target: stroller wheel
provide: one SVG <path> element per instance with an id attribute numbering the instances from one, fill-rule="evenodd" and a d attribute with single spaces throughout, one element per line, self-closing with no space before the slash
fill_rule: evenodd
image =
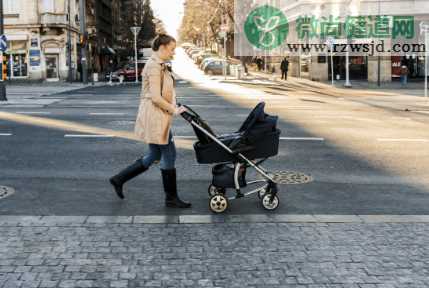
<path id="1" fill-rule="evenodd" d="M 209 204 L 210 210 L 215 213 L 221 213 L 225 211 L 227 209 L 228 205 L 228 199 L 224 196 L 220 194 L 217 194 L 212 197 L 211 198 Z"/>
<path id="2" fill-rule="evenodd" d="M 221 187 L 217 187 L 211 184 L 208 188 L 208 193 L 210 197 L 212 197 L 218 194 L 220 194 L 225 195 L 226 189 Z"/>
<path id="3" fill-rule="evenodd" d="M 271 211 L 276 209 L 279 205 L 279 199 L 277 195 L 273 195 L 270 193 L 268 193 L 263 196 L 261 201 L 264 208 Z M 271 200 L 272 196 L 274 198 Z"/>

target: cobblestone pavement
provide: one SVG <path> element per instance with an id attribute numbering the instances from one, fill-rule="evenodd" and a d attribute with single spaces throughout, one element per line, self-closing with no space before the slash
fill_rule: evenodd
<path id="1" fill-rule="evenodd" d="M 42 224 L 23 222 L 3 221 L 0 225 L 0 287 L 183 287 L 267 287 L 346 288 L 429 287 L 429 223 L 246 223 L 176 224 L 110 223 L 100 221 L 82 222 L 78 216 L 75 221 L 46 222 Z"/>

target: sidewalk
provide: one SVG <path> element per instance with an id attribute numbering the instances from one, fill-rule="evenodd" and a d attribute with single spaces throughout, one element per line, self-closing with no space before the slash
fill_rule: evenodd
<path id="1" fill-rule="evenodd" d="M 133 287 L 195 287 L 240 288 L 403 288 L 429 287 L 428 253 L 429 227 L 428 223 L 367 223 L 298 222 L 278 223 L 238 222 L 207 224 L 147 224 L 135 217 L 34 217 L 0 216 L 0 287 L 57 287 L 61 288 L 88 287 Z"/>
<path id="2" fill-rule="evenodd" d="M 411 112 L 423 113 L 427 115 L 429 112 L 429 99 L 424 97 L 423 83 L 409 83 L 406 88 L 402 88 L 400 84 L 395 82 L 387 84 L 386 83 L 380 88 L 375 88 L 373 84 L 369 84 L 363 81 L 352 81 L 353 88 L 344 88 L 344 81 L 337 81 L 335 87 L 332 87 L 331 83 L 317 82 L 302 78 L 288 77 L 287 81 L 281 80 L 281 75 L 277 73 L 274 74 L 254 71 L 249 71 L 249 75 L 239 80 L 229 76 L 224 82 L 237 84 L 244 83 L 260 86 L 273 85 L 287 86 L 299 90 L 308 90 L 316 93 L 322 96 L 324 95 L 331 96 L 341 99 L 356 101 L 376 107 Z M 289 94 L 294 92 L 285 92 Z"/>
<path id="3" fill-rule="evenodd" d="M 50 96 L 62 93 L 83 89 L 89 87 L 101 87 L 109 84 L 106 82 L 102 82 L 88 83 L 86 86 L 82 83 L 54 82 L 43 82 L 37 83 L 33 82 L 25 83 L 21 82 L 17 83 L 10 82 L 6 82 L 7 101 L 0 101 L 0 107 L 5 106 L 12 106 L 21 105 L 25 106 L 32 105 L 34 106 L 49 105 L 62 99 L 49 97 Z"/>

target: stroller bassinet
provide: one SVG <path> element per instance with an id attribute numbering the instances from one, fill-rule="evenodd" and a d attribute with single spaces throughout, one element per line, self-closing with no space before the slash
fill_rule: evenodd
<path id="1" fill-rule="evenodd" d="M 201 125 L 226 146 L 230 148 L 235 153 L 231 154 L 200 130 L 194 127 L 195 132 L 199 141 L 194 144 L 194 148 L 198 163 L 205 164 L 228 162 L 234 161 L 235 157 L 234 154 L 240 153 L 248 159 L 266 158 L 274 156 L 278 154 L 280 130 L 277 129 L 277 121 L 278 117 L 268 115 L 264 112 L 265 102 L 260 102 L 249 115 L 238 131 L 234 133 L 217 136 L 214 133 L 203 120 L 199 119 Z"/>

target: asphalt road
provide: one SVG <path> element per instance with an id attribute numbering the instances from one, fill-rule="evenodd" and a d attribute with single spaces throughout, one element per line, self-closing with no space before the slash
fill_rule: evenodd
<path id="1" fill-rule="evenodd" d="M 264 167 L 274 171 L 294 171 L 311 175 L 315 181 L 301 185 L 281 185 L 280 190 L 280 207 L 273 214 L 429 214 L 429 157 L 427 119 L 425 115 L 410 116 L 399 111 L 386 110 L 343 97 L 333 97 L 312 92 L 302 88 L 284 86 L 284 90 L 267 90 L 263 85 L 251 86 L 220 83 L 219 77 L 206 78 L 199 74 L 184 56 L 179 54 L 176 66 L 181 79 L 177 88 L 178 101 L 193 107 L 218 134 L 233 132 L 238 129 L 254 105 L 263 99 L 267 104 L 267 112 L 280 116 L 279 127 L 282 131 L 279 155 L 266 161 Z M 126 200 L 119 200 L 106 179 L 145 153 L 145 144 L 125 139 L 106 137 L 85 137 L 74 131 L 62 131 L 0 120 L 0 185 L 12 187 L 16 190 L 15 194 L 0 200 L 0 214 L 13 215 L 120 215 L 209 214 L 207 188 L 211 180 L 210 165 L 197 165 L 191 144 L 194 133 L 189 124 L 181 119 L 175 119 L 174 128 L 178 150 L 177 164 L 180 195 L 194 204 L 191 210 L 168 209 L 163 206 L 163 194 L 159 168 L 155 166 L 125 186 Z M 88 88 L 34 99 L 32 103 L 0 107 L 0 111 L 25 113 L 31 116 L 64 120 L 108 129 L 132 131 L 138 106 L 140 86 L 131 85 Z M 257 196 L 232 201 L 227 213 L 240 214 L 266 214 Z M 258 177 L 253 172 L 249 178 Z"/>

